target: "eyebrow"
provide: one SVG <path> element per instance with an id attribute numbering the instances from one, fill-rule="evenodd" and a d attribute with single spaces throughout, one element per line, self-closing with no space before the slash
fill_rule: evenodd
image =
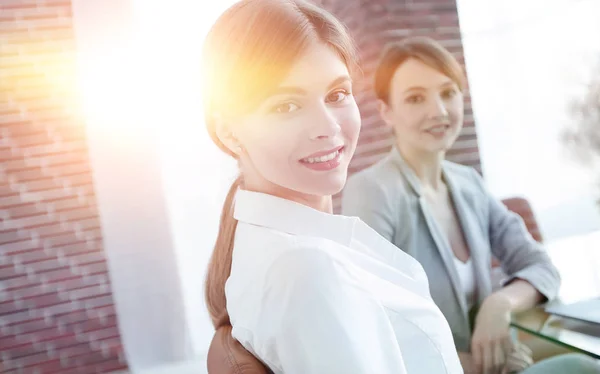
<path id="1" fill-rule="evenodd" d="M 281 86 L 277 88 L 267 96 L 270 97 L 278 95 L 290 94 L 301 95 L 307 95 L 307 91 L 301 87 L 293 86 Z M 343 83 L 350 82 L 351 78 L 347 75 L 341 75 L 330 83 L 327 87 L 327 91 L 328 91 L 337 86 Z"/>
<path id="2" fill-rule="evenodd" d="M 425 91 L 426 89 L 425 87 L 419 86 L 413 86 L 408 88 L 403 92 L 406 93 L 412 91 Z M 450 80 L 438 86 L 438 88 L 444 88 L 449 86 L 453 86 L 455 83 L 454 81 Z"/>

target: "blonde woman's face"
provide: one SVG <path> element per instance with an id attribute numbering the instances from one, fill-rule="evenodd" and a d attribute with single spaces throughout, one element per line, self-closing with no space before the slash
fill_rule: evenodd
<path id="1" fill-rule="evenodd" d="M 389 104 L 380 103 L 380 110 L 383 118 L 394 129 L 397 143 L 400 147 L 427 153 L 444 152 L 452 146 L 462 129 L 464 112 L 463 96 L 457 84 L 447 76 L 416 59 L 409 59 L 398 67 L 390 83 Z"/>
<path id="2" fill-rule="evenodd" d="M 255 189 L 294 199 L 293 195 L 301 199 L 311 196 L 327 196 L 339 192 L 345 184 L 349 163 L 355 151 L 360 128 L 360 114 L 352 93 L 352 84 L 347 67 L 335 52 L 328 46 L 320 43 L 314 45 L 299 59 L 279 86 L 254 112 L 246 116 L 237 125 L 236 135 L 243 149 L 240 160 L 246 183 L 251 183 Z"/>

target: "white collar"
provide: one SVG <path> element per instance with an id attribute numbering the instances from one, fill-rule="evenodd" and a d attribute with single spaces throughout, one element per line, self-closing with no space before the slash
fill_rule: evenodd
<path id="1" fill-rule="evenodd" d="M 254 192 L 240 189 L 237 193 L 235 199 L 234 216 L 236 220 L 255 225 L 274 229 L 296 235 L 300 235 L 325 238 L 339 243 L 349 247 L 352 240 L 355 225 L 358 219 L 351 217 L 326 213 L 296 202 L 264 193 Z"/>
<path id="2" fill-rule="evenodd" d="M 386 272 L 389 279 L 395 279 L 394 283 L 401 282 L 408 288 L 407 276 L 413 280 L 412 287 L 420 293 L 428 293 L 428 282 L 424 271 L 419 263 L 380 235 L 357 217 L 350 217 L 325 213 L 299 203 L 267 194 L 243 190 L 239 190 L 236 195 L 233 217 L 238 221 L 257 226 L 269 228 L 295 235 L 326 239 L 330 240 L 368 256 L 379 264 L 379 272 Z"/>

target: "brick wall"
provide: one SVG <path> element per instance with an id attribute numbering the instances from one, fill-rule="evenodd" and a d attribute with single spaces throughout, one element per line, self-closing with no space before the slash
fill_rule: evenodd
<path id="1" fill-rule="evenodd" d="M 0 5 L 0 315 L 0 373 L 86 373 L 107 372 L 125 367 L 108 276 L 87 152 L 84 125 L 73 115 L 76 71 L 70 0 L 1 0 Z"/>
<path id="2" fill-rule="evenodd" d="M 456 4 L 456 0 L 315 0 L 314 2 L 321 5 L 333 13 L 347 25 L 357 44 L 359 50 L 364 77 L 355 88 L 355 92 L 362 116 L 362 128 L 356 153 L 350 167 L 350 173 L 364 169 L 380 159 L 390 150 L 393 142 L 391 131 L 380 118 L 372 88 L 372 76 L 385 43 L 413 35 L 428 36 L 434 38 L 451 51 L 460 62 L 464 64 L 464 58 Z M 449 160 L 472 166 L 481 171 L 480 159 L 469 94 L 467 89 L 465 96 L 465 115 L 464 128 L 453 148 L 446 156 Z M 339 199 L 334 199 L 335 210 L 339 210 Z"/>
<path id="3" fill-rule="evenodd" d="M 0 5 L 0 346 L 0 373 L 34 372 L 37 367 L 42 373 L 84 373 L 105 372 L 125 367 L 108 277 L 86 147 L 84 126 L 72 114 L 75 65 L 70 0 L 1 0 Z M 379 119 L 371 87 L 372 73 L 384 42 L 414 34 L 432 36 L 452 51 L 460 61 L 464 61 L 455 0 L 317 0 L 348 25 L 359 47 L 365 77 L 357 86 L 356 94 L 363 118 L 363 127 L 356 156 L 351 165 L 351 173 L 369 166 L 386 154 L 392 143 L 391 131 Z M 448 158 L 481 169 L 469 97 L 467 92 L 464 130 Z"/>

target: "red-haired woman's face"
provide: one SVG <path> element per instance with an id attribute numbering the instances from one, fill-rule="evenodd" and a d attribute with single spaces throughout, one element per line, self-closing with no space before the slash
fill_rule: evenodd
<path id="1" fill-rule="evenodd" d="M 394 129 L 397 144 L 412 151 L 431 153 L 444 152 L 452 146 L 462 129 L 464 110 L 463 96 L 456 82 L 445 75 L 416 59 L 409 59 L 397 68 L 390 84 L 389 104 L 380 103 L 380 110 L 383 118 Z"/>
<path id="2" fill-rule="evenodd" d="M 335 52 L 325 44 L 317 43 L 310 48 L 295 64 L 281 83 L 257 109 L 236 123 L 236 136 L 243 149 L 240 158 L 246 184 L 255 189 L 293 199 L 303 199 L 331 195 L 340 191 L 345 184 L 349 163 L 355 151 L 360 128 L 360 114 L 352 93 L 352 84 L 347 67 Z"/>

